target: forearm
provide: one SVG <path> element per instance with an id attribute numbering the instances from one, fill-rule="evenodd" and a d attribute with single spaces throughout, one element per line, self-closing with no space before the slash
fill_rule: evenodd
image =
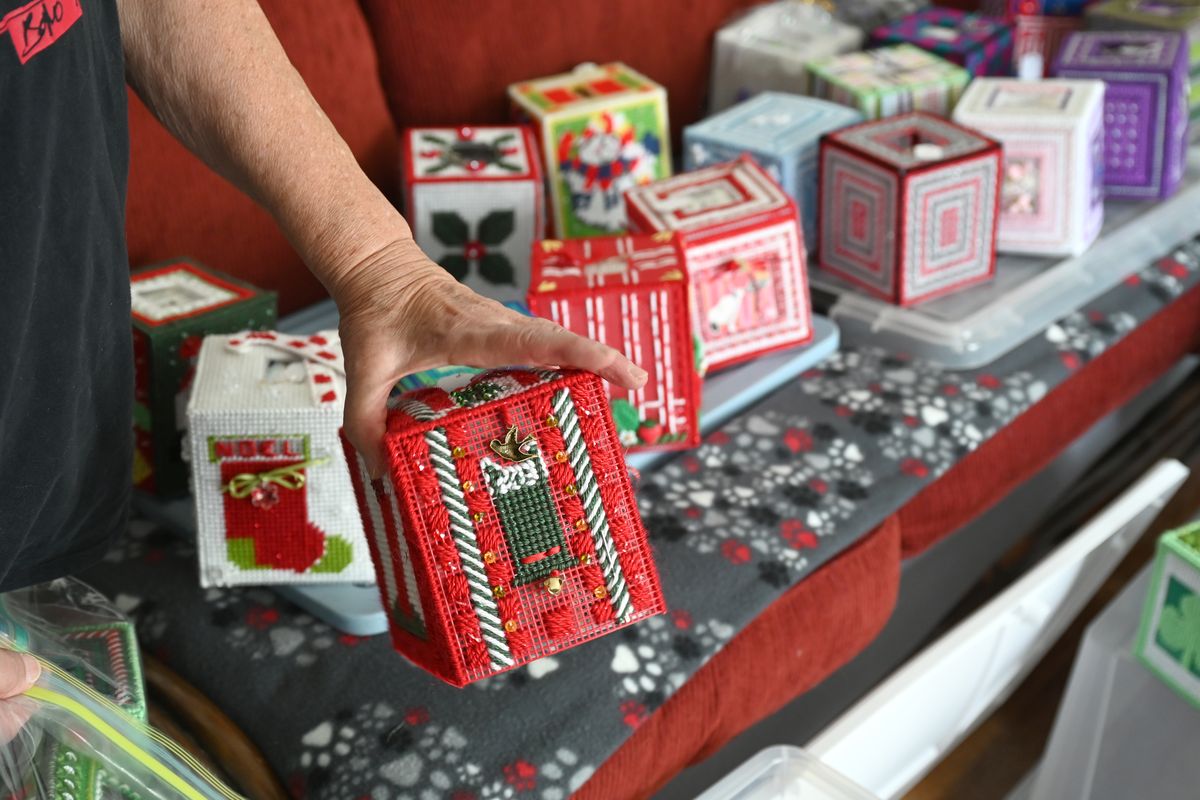
<path id="1" fill-rule="evenodd" d="M 293 245 L 331 291 L 342 281 L 344 274 L 382 248 L 412 238 L 406 223 L 359 168 L 351 152 L 319 107 L 287 58 L 256 0 L 118 0 L 129 81 L 146 104 L 170 131 L 211 167 L 243 190 L 271 213 Z"/>

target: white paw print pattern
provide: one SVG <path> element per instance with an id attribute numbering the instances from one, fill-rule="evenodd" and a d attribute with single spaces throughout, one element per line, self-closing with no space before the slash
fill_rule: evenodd
<path id="1" fill-rule="evenodd" d="M 1123 310 L 1109 314 L 1096 310 L 1084 312 L 1075 312 L 1049 327 L 1045 333 L 1046 340 L 1057 350 L 1068 369 L 1076 369 L 1101 354 L 1114 342 L 1135 328 L 1137 324 L 1136 318 Z"/>
<path id="2" fill-rule="evenodd" d="M 283 659 L 298 667 L 309 667 L 317 662 L 321 654 L 338 645 L 339 639 L 358 640 L 354 637 L 344 637 L 328 625 L 283 601 L 272 590 L 257 588 L 215 588 L 204 589 L 204 598 L 212 612 L 211 623 L 224 630 L 226 643 L 231 647 L 246 654 L 253 660 Z"/>
<path id="3" fill-rule="evenodd" d="M 716 619 L 694 622 L 689 612 L 677 609 L 668 614 L 653 617 L 626 631 L 622 641 L 614 649 L 609 667 L 619 680 L 616 691 L 619 712 L 627 726 L 635 727 L 643 721 L 682 685 L 690 675 L 717 652 L 735 633 L 733 626 Z"/>
<path id="4" fill-rule="evenodd" d="M 834 426 L 768 409 L 733 422 L 694 453 L 671 463 L 650 478 L 640 491 L 643 513 L 652 537 L 683 544 L 703 555 L 718 554 L 734 564 L 755 563 L 762 579 L 776 586 L 785 586 L 809 564 L 805 552 L 819 544 L 819 537 L 833 533 L 837 523 L 852 516 L 868 496 L 875 479 L 858 444 L 840 435 Z M 720 493 L 698 476 L 703 472 L 721 474 L 724 479 Z"/>
<path id="5" fill-rule="evenodd" d="M 490 800 L 494 798 L 539 798 L 543 800 L 564 800 L 592 775 L 595 767 L 581 762 L 577 752 L 562 746 L 536 762 L 517 755 L 491 771 L 470 756 L 470 740 L 459 727 L 433 720 L 428 709 L 419 706 L 400 711 L 385 702 L 367 704 L 316 725 L 302 736 L 298 773 L 293 780 L 306 796 L 343 800 L 444 800 Z"/>
<path id="6" fill-rule="evenodd" d="M 807 393 L 817 397 L 839 417 L 874 438 L 884 457 L 900 464 L 902 473 L 922 479 L 937 475 L 978 446 L 992 432 L 1045 394 L 1045 384 L 1024 371 L 999 379 L 989 375 L 947 371 L 933 365 L 893 356 L 872 348 L 844 350 L 813 373 L 802 384 Z"/>

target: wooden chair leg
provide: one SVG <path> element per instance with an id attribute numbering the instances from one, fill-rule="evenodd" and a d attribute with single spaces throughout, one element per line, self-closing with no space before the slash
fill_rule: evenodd
<path id="1" fill-rule="evenodd" d="M 287 800 L 288 794 L 260 751 L 231 719 L 201 692 L 155 658 L 143 652 L 144 673 L 149 693 L 162 703 L 200 746 L 230 779 L 236 788 L 252 800 Z"/>

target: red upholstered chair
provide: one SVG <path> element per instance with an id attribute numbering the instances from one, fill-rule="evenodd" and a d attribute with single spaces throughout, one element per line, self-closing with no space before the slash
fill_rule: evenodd
<path id="1" fill-rule="evenodd" d="M 218 269 L 279 292 L 280 311 L 285 313 L 318 300 L 325 294 L 266 213 L 195 159 L 163 129 L 131 92 L 130 96 L 131 160 L 127 212 L 127 229 L 131 264 L 135 267 L 171 257 L 191 256 Z M 320 103 L 374 181 L 390 196 L 395 192 L 396 135 L 380 85 L 374 47 L 361 12 L 355 0 L 259 0 L 289 56 Z"/>

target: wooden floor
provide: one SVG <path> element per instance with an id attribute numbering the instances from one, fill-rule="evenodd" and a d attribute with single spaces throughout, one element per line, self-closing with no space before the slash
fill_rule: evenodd
<path id="1" fill-rule="evenodd" d="M 1194 473 L 1117 568 L 1074 623 L 1013 694 L 907 795 L 908 800 L 1003 800 L 1038 763 L 1046 747 L 1082 635 L 1088 625 L 1152 559 L 1158 535 L 1193 518 L 1200 507 L 1200 375 L 1196 376 L 1163 408 L 1155 410 L 1137 437 L 1118 445 L 1089 476 L 1090 484 L 1066 498 L 1065 507 L 1087 505 L 1079 514 L 1051 515 L 1049 525 L 1058 525 L 1068 531 L 1076 529 L 1079 515 L 1086 519 L 1128 480 L 1121 475 L 1140 474 L 1161 455 L 1180 458 Z M 947 622 L 947 629 L 1013 580 L 1037 557 L 1035 545 L 1025 540 L 990 574 Z M 1096 489 L 1107 480 L 1113 492 Z M 1083 504 L 1080 497 L 1089 497 L 1091 502 Z"/>

